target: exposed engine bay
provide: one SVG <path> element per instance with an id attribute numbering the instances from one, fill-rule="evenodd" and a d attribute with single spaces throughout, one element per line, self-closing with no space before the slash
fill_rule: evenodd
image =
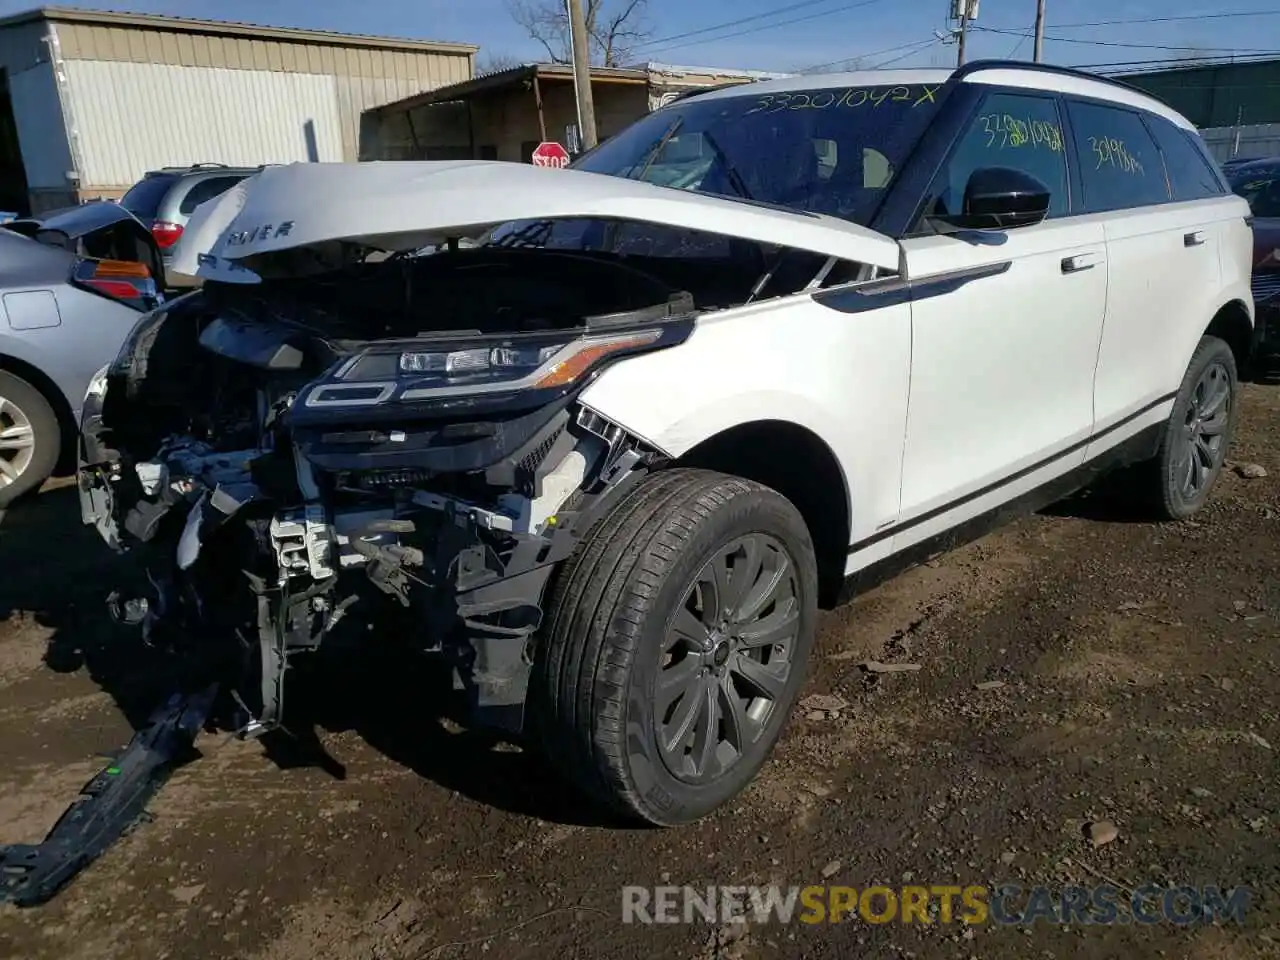
<path id="1" fill-rule="evenodd" d="M 212 284 L 145 317 L 86 406 L 82 440 L 81 496 L 84 515 L 116 549 L 146 550 L 153 595 L 116 599 L 114 615 L 142 627 L 148 639 L 208 665 L 229 681 L 253 731 L 271 729 L 282 717 L 285 670 L 291 657 L 326 643 L 394 639 L 449 659 L 481 722 L 518 729 L 547 576 L 593 519 L 661 457 L 574 400 L 588 373 L 614 357 L 683 341 L 692 328 L 694 300 L 638 268 L 572 254 L 491 248 L 358 265 L 324 278 L 241 287 Z"/>
<path id="2" fill-rule="evenodd" d="M 327 644 L 397 641 L 447 659 L 478 723 L 519 730 L 548 579 L 588 528 L 665 457 L 576 399 L 602 367 L 629 355 L 680 344 L 692 333 L 697 312 L 803 288 L 831 272 L 827 257 L 736 242 L 725 259 L 563 251 L 524 246 L 518 233 L 484 246 L 358 262 L 320 274 L 245 285 L 214 282 L 144 317 L 105 376 L 85 400 L 80 483 L 83 515 L 116 550 L 145 550 L 152 595 L 114 599 L 113 616 L 141 626 L 147 640 L 206 666 L 233 690 L 248 732 L 270 730 L 282 720 L 285 672 L 292 657 Z"/>

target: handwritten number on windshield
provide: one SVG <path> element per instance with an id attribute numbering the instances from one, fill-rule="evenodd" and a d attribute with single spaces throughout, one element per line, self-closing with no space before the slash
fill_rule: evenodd
<path id="1" fill-rule="evenodd" d="M 863 88 L 848 88 L 837 96 L 833 91 L 820 91 L 774 94 L 762 96 L 753 108 L 747 111 L 743 115 L 811 109 L 823 110 L 834 107 L 858 108 L 870 104 L 872 108 L 878 108 L 886 102 L 908 103 L 911 109 L 927 103 L 936 103 L 936 95 L 939 85 L 923 85 L 916 90 L 906 86 Z"/>

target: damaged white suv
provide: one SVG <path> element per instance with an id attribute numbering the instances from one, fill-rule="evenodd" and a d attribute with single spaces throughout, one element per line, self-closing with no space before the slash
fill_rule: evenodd
<path id="1" fill-rule="evenodd" d="M 957 71 L 867 73 L 763 82 L 690 96 L 647 116 L 563 171 L 492 162 L 317 164 L 268 169 L 199 210 L 175 257 L 198 257 L 205 287 L 146 316 L 86 403 L 81 481 L 84 515 L 113 545 L 151 550 L 156 595 L 120 603 L 121 615 L 225 677 L 259 731 L 279 724 L 288 662 L 335 639 L 404 644 L 447 658 L 479 722 L 533 733 L 568 777 L 623 812 L 662 825 L 698 819 L 742 790 L 766 759 L 802 685 L 819 607 L 836 604 L 862 584 L 984 531 L 994 519 L 1061 497 L 1112 465 L 1140 463 L 1156 511 L 1178 519 L 1201 507 L 1224 461 L 1252 331 L 1248 206 L 1231 193 L 1188 121 L 1157 101 L 1116 82 L 1029 64 L 975 63 Z"/>

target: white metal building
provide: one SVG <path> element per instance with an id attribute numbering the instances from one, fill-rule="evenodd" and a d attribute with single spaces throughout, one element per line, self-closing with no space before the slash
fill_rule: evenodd
<path id="1" fill-rule="evenodd" d="M 255 164 L 358 159 L 362 111 L 426 90 L 472 78 L 476 45 L 361 36 L 159 16 L 48 7 L 0 20 L 0 210 L 37 211 L 95 197 L 118 197 L 148 169 L 198 163 Z"/>

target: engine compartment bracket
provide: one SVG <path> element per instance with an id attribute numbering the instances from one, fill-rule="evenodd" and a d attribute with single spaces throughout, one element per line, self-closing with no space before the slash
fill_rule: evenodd
<path id="1" fill-rule="evenodd" d="M 147 723 L 113 761 L 90 780 L 40 844 L 0 845 L 0 903 L 11 902 L 22 908 L 45 903 L 147 815 L 145 807 L 172 771 L 192 757 L 194 738 L 206 722 L 219 686 L 213 684 L 189 696 L 175 692 L 153 711 Z"/>

